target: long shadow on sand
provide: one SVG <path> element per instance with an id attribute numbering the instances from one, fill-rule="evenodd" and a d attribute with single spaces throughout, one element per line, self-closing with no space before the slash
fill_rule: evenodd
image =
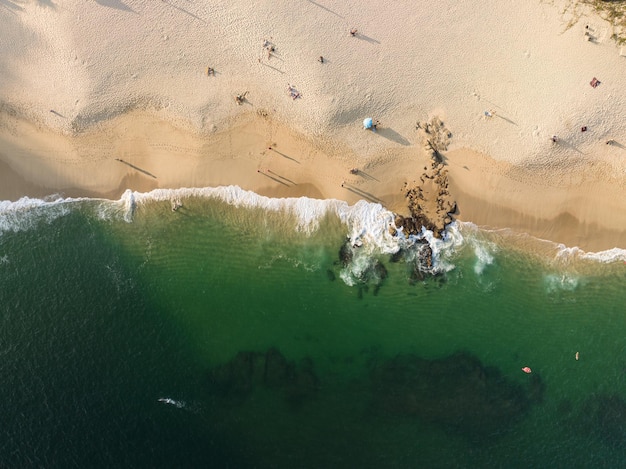
<path id="1" fill-rule="evenodd" d="M 274 177 L 271 175 L 259 170 L 258 173 L 280 184 L 287 186 L 289 186 L 290 185 L 285 182 L 281 181 L 278 177 Z"/>
<path id="2" fill-rule="evenodd" d="M 116 160 L 138 171 L 155 179 L 157 179 L 157 176 L 147 171 L 121 159 L 117 158 L 116 159 Z"/>
<path id="3" fill-rule="evenodd" d="M 381 42 L 373 38 L 367 36 L 360 33 L 359 33 L 354 37 L 358 37 L 357 38 L 371 43 L 377 44 L 381 44 L 379 43 Z"/>
<path id="4" fill-rule="evenodd" d="M 14 13 L 16 12 L 14 11 L 22 11 L 25 9 L 16 3 L 10 0 L 0 0 L 0 6 L 4 7 L 5 9 Z"/>
<path id="5" fill-rule="evenodd" d="M 95 0 L 99 5 L 115 9 L 131 12 L 137 14 L 137 12 L 132 9 L 119 0 Z"/>
<path id="6" fill-rule="evenodd" d="M 270 147 L 268 149 L 280 155 L 285 158 L 293 161 L 299 164 L 300 164 L 300 162 L 294 158 L 287 155 L 279 151 L 274 148 Z"/>
<path id="7" fill-rule="evenodd" d="M 518 126 L 518 124 L 512 120 L 508 118 L 496 113 L 495 116 L 510 123 L 511 124 Z"/>
<path id="8" fill-rule="evenodd" d="M 204 23 L 206 23 L 206 21 L 205 20 L 190 12 L 189 11 L 179 7 L 166 0 L 161 0 L 165 3 L 166 3 L 172 7 L 192 17 Z"/>
<path id="9" fill-rule="evenodd" d="M 575 151 L 581 154 L 585 154 L 574 145 L 568 141 L 562 139 L 558 141 L 558 145 L 559 144 L 567 148 Z"/>
<path id="10" fill-rule="evenodd" d="M 382 204 L 383 202 L 372 194 L 356 188 L 348 186 L 345 182 L 343 188 L 348 190 L 359 196 L 364 198 L 370 201 L 371 202 L 378 203 Z"/>
<path id="11" fill-rule="evenodd" d="M 364 178 L 364 179 L 373 180 L 377 182 L 381 182 L 373 176 L 369 174 L 362 170 L 358 169 L 357 169 L 355 173 L 356 174 Z"/>
<path id="12" fill-rule="evenodd" d="M 317 6 L 322 9 L 327 11 L 343 19 L 344 17 L 332 10 L 312 0 L 307 0 L 311 3 Z"/>
<path id="13" fill-rule="evenodd" d="M 383 137 L 400 144 L 406 146 L 410 145 L 410 142 L 404 137 L 397 132 L 392 129 L 388 128 L 378 128 L 377 134 Z"/>

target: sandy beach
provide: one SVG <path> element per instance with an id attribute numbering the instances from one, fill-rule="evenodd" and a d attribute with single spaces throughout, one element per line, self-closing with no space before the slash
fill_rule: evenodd
<path id="1" fill-rule="evenodd" d="M 0 5 L 4 40 L 0 42 L 0 200 L 59 195 L 116 198 L 125 190 L 233 185 L 274 197 L 337 198 L 353 203 L 360 199 L 378 202 L 399 213 L 407 214 L 406 184 L 426 191 L 425 211 L 436 213 L 434 190 L 428 183 L 434 141 L 446 172 L 446 196 L 457 204 L 456 218 L 492 229 L 509 229 L 591 252 L 626 246 L 626 56 L 626 48 L 615 43 L 613 26 L 584 5 L 566 1 L 517 3 L 512 1 L 445 2 L 419 7 L 405 0 L 386 6 L 350 1 L 255 2 L 198 2 L 113 0 L 24 3 L 8 0 Z M 362 129 L 366 116 L 381 121 L 377 132 Z M 434 131 L 424 129 L 434 119 L 443 124 Z M 234 97 L 246 94 L 239 104 Z"/>

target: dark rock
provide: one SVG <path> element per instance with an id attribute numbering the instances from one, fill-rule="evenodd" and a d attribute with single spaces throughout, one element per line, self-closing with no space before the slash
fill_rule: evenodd
<path id="1" fill-rule="evenodd" d="M 209 373 L 210 392 L 228 401 L 240 402 L 253 392 L 255 387 L 259 386 L 282 391 L 283 397 L 291 404 L 300 404 L 307 398 L 312 396 L 319 387 L 319 381 L 314 371 L 313 362 L 309 359 L 303 360 L 299 368 L 294 363 L 287 360 L 277 348 L 271 348 L 264 352 L 241 351 L 228 363 L 213 368 Z"/>
<path id="2" fill-rule="evenodd" d="M 285 394 L 286 400 L 292 405 L 301 405 L 305 400 L 314 396 L 319 388 L 319 380 L 314 371 L 313 361 L 309 358 L 304 358 L 301 363 L 297 374 L 296 372 L 295 379 L 286 387 Z"/>
<path id="3" fill-rule="evenodd" d="M 394 253 L 390 256 L 390 262 L 395 263 L 396 263 L 402 260 L 405 256 L 405 251 L 402 249 L 400 249 Z"/>
<path id="4" fill-rule="evenodd" d="M 530 408 L 530 402 L 521 385 L 507 381 L 496 368 L 486 367 L 475 357 L 466 353 L 457 353 L 442 359 L 427 360 L 413 355 L 400 355 L 388 361 L 374 363 L 370 372 L 375 406 L 382 411 L 398 415 L 417 417 L 425 421 L 436 423 L 449 430 L 473 440 L 485 438 L 493 433 L 502 432 L 523 415 Z"/>
<path id="5" fill-rule="evenodd" d="M 347 238 L 341 247 L 339 253 L 339 257 L 341 264 L 345 267 L 350 264 L 353 258 L 353 254 L 352 247 L 348 239 Z"/>
<path id="6" fill-rule="evenodd" d="M 284 386 L 293 380 L 295 375 L 295 368 L 293 364 L 288 362 L 284 356 L 275 348 L 269 348 L 265 355 L 265 368 L 263 384 L 269 387 L 279 387 Z"/>
<path id="7" fill-rule="evenodd" d="M 545 384 L 541 378 L 540 374 L 534 373 L 530 375 L 528 385 L 528 396 L 530 400 L 536 403 L 540 403 L 543 401 L 543 397 L 545 393 Z"/>
<path id="8" fill-rule="evenodd" d="M 227 363 L 214 368 L 209 374 L 209 379 L 211 387 L 214 393 L 223 396 L 237 397 L 238 398 L 247 396 L 251 391 L 253 387 L 253 377 L 258 364 L 259 354 L 252 352 L 239 352 L 234 359 Z"/>
<path id="9" fill-rule="evenodd" d="M 581 428 L 592 436 L 597 438 L 607 445 L 614 448 L 622 448 L 626 437 L 626 402 L 620 397 L 616 395 L 594 395 L 589 398 L 584 403 L 580 420 Z"/>
<path id="10" fill-rule="evenodd" d="M 388 274 L 388 272 L 386 268 L 383 263 L 377 260 L 374 264 L 372 270 L 376 279 L 381 281 L 387 278 Z"/>

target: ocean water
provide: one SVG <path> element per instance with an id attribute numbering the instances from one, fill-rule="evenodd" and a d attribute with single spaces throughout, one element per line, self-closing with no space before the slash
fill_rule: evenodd
<path id="1" fill-rule="evenodd" d="M 618 249 L 592 254 L 505 231 L 487 232 L 467 223 L 452 226 L 445 241 L 432 239 L 427 232 L 418 241 L 390 235 L 391 214 L 376 204 L 302 199 L 273 200 L 232 187 L 125 194 L 119 201 L 57 198 L 0 202 L 0 467 L 147 467 L 283 468 L 622 467 L 626 458 L 626 252 Z M 418 252 L 427 241 L 432 251 L 432 269 L 420 268 Z M 172 200 L 183 204 L 173 212 Z"/>

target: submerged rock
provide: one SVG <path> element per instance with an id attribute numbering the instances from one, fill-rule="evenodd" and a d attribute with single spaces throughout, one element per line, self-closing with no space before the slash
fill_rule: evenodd
<path id="1" fill-rule="evenodd" d="M 351 263 L 353 258 L 353 254 L 352 247 L 348 239 L 342 244 L 339 253 L 339 257 L 341 264 L 345 267 Z"/>
<path id="2" fill-rule="evenodd" d="M 412 355 L 401 355 L 386 361 L 372 363 L 370 373 L 375 408 L 388 413 L 406 416 L 411 416 L 440 425 L 446 429 L 462 435 L 473 440 L 480 439 L 489 435 L 502 432 L 528 411 L 531 403 L 526 391 L 521 385 L 506 380 L 496 368 L 486 367 L 475 357 L 467 353 L 457 353 L 446 358 L 429 360 Z M 535 385 L 535 393 L 539 389 Z"/>
<path id="3" fill-rule="evenodd" d="M 618 448 L 622 448 L 626 439 L 626 402 L 620 397 L 616 395 L 593 395 L 584 402 L 580 419 L 581 429 L 587 432 L 590 436 L 598 438 L 605 444 L 611 447 Z"/>
<path id="4" fill-rule="evenodd" d="M 306 398 L 314 395 L 319 386 L 319 381 L 314 371 L 313 362 L 309 359 L 304 359 L 299 367 L 293 362 L 288 361 L 280 351 L 275 348 L 271 348 L 264 352 L 241 351 L 230 361 L 222 365 L 217 366 L 209 371 L 209 379 L 210 391 L 214 394 L 225 399 L 239 401 L 245 399 L 258 386 L 282 391 L 285 399 L 291 404 L 299 404 Z"/>

